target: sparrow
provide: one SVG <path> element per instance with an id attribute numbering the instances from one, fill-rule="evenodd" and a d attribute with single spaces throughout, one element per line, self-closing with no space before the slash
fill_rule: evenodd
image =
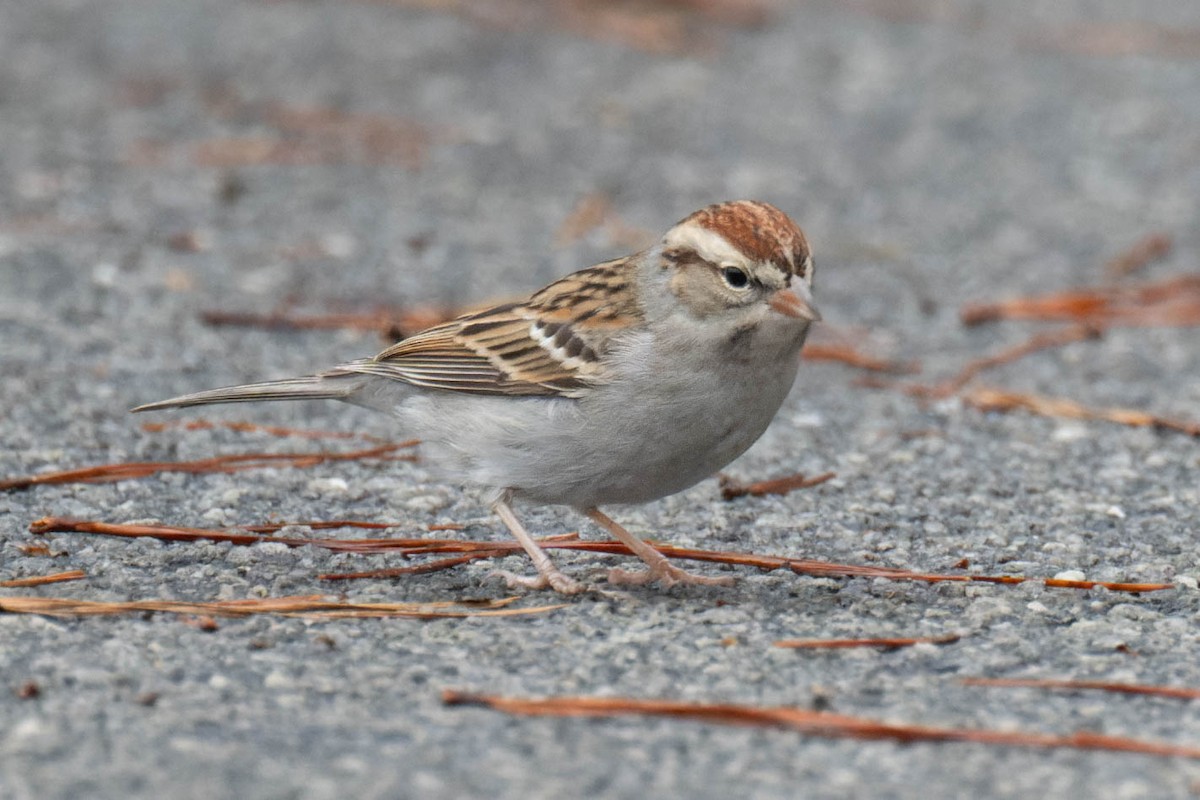
<path id="1" fill-rule="evenodd" d="M 575 272 L 520 300 L 468 313 L 405 338 L 373 357 L 355 360 L 309 376 L 212 389 L 139 406 L 133 412 L 247 401 L 333 399 L 393 414 L 407 434 L 420 438 L 433 461 L 455 480 L 488 489 L 491 508 L 528 554 L 538 575 L 501 574 L 510 585 L 573 594 L 590 588 L 560 571 L 519 520 L 513 502 L 566 505 L 576 509 L 629 548 L 647 567 L 641 571 L 610 570 L 610 583 L 731 585 L 732 578 L 695 575 L 670 564 L 661 553 L 599 510 L 601 505 L 646 503 L 683 490 L 716 472 L 749 448 L 764 431 L 792 388 L 809 325 L 821 319 L 811 296 L 814 266 L 806 236 L 784 212 L 762 201 L 731 201 L 708 206 L 679 221 L 648 249 Z"/>

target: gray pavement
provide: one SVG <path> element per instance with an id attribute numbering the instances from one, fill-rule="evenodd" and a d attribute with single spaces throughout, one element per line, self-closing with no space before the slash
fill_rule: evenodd
<path id="1" fill-rule="evenodd" d="M 523 4 L 8 0 L 0 13 L 0 477 L 130 459 L 177 459 L 311 444 L 222 430 L 145 432 L 126 409 L 140 402 L 225 383 L 302 373 L 378 349 L 374 333 L 209 328 L 197 316 L 202 309 L 267 310 L 291 299 L 304 311 L 467 303 L 535 287 L 574 268 L 625 252 L 639 230 L 658 231 L 708 201 L 749 196 L 776 202 L 805 226 L 818 256 L 818 298 L 830 326 L 875 353 L 921 361 L 932 378 L 1041 329 L 1020 323 L 964 330 L 956 318 L 961 303 L 1100 281 L 1102 263 L 1152 229 L 1169 232 L 1176 248 L 1148 277 L 1196 270 L 1200 241 L 1200 11 L 1193 2 L 820 0 L 782 5 L 757 27 L 683 16 L 666 2 L 647 19 L 669 52 L 650 52 L 617 35 L 587 37 L 589 5 L 545 3 L 510 26 L 503 17 Z M 1200 745 L 1196 704 L 1152 698 L 963 687 L 961 676 L 1084 678 L 1200 687 L 1196 538 L 1200 523 L 1200 445 L 1193 438 L 1115 425 L 980 413 L 952 400 L 923 407 L 902 395 L 856 387 L 857 370 L 813 362 L 761 443 L 728 470 L 741 479 L 836 470 L 837 480 L 793 495 L 721 502 L 713 480 L 655 504 L 613 512 L 634 529 L 674 543 L 945 572 L 965 557 L 978 572 L 1178 583 L 1176 590 L 1140 595 L 1021 586 L 939 585 L 742 572 L 734 590 L 642 588 L 621 599 L 582 597 L 550 616 L 430 621 L 224 620 L 210 633 L 165 615 L 76 620 L 0 615 L 0 798 L 667 797 L 1189 797 L 1200 787 L 1200 763 L 1135 755 L 818 740 L 791 733 L 643 719 L 525 719 L 440 705 L 444 687 L 519 695 L 596 694 L 811 706 L 890 721 L 1069 734 L 1081 730 Z M 56 558 L 26 556 L 29 522 L 45 514 L 211 527 L 278 519 L 359 518 L 395 522 L 395 536 L 423 536 L 431 523 L 466 522 L 462 536 L 504 538 L 472 493 L 440 481 L 423 463 L 155 478 L 0 494 L 0 579 L 82 568 L 87 581 L 3 593 L 111 600 L 240 598 L 329 592 L 316 573 L 396 564 L 315 550 L 49 536 Z M 1196 329 L 1122 329 L 996 370 L 985 381 L 1009 388 L 1200 419 L 1200 350 Z M 504 596 L 483 562 L 451 572 L 342 586 L 353 600 L 414 601 Z M 203 416 L 402 437 L 385 418 L 330 403 L 231 408 Z M 938 635 L 964 633 L 959 644 L 892 651 L 793 652 L 771 647 L 780 638 Z M 619 220 L 564 243 L 557 232 L 583 197 L 603 191 Z M 553 508 L 526 513 L 537 533 L 577 530 L 582 522 Z M 598 579 L 613 557 L 563 554 L 567 569 Z M 23 700 L 15 690 L 31 680 L 41 694 Z"/>

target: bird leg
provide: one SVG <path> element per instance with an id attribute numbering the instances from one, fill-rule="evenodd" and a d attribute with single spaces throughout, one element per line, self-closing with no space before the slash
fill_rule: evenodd
<path id="1" fill-rule="evenodd" d="M 608 581 L 615 584 L 643 584 L 658 581 L 668 588 L 677 583 L 701 585 L 732 586 L 735 582 L 731 576 L 712 577 L 693 574 L 670 564 L 667 558 L 642 539 L 632 534 L 597 508 L 580 509 L 580 511 L 621 542 L 648 565 L 647 569 L 633 572 L 615 568 L 609 571 Z"/>
<path id="2" fill-rule="evenodd" d="M 506 497 L 502 497 L 492 504 L 492 509 L 500 518 L 512 534 L 526 551 L 538 572 L 536 577 L 518 575 L 508 571 L 498 570 L 491 573 L 504 579 L 510 588 L 544 589 L 549 587 L 562 594 L 576 594 L 586 591 L 588 587 L 569 577 L 558 569 L 545 551 L 528 532 L 517 517 Z"/>

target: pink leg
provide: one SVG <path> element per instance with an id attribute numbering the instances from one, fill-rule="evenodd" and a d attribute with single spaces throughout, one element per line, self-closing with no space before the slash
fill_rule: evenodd
<path id="1" fill-rule="evenodd" d="M 611 535 L 625 545 L 648 565 L 648 569 L 635 572 L 614 568 L 609 574 L 609 582 L 616 584 L 642 584 L 657 581 L 668 587 L 678 583 L 702 585 L 733 586 L 736 580 L 729 576 L 713 577 L 696 575 L 674 566 L 660 553 L 647 543 L 627 530 L 596 508 L 579 509 L 585 515 L 602 527 Z"/>
<path id="2" fill-rule="evenodd" d="M 530 557 L 538 572 L 536 577 L 523 576 L 497 569 L 493 574 L 504 578 L 510 588 L 543 589 L 549 587 L 562 594 L 576 594 L 586 591 L 588 587 L 567 576 L 558 569 L 548 555 L 529 534 L 515 514 L 507 498 L 501 498 L 493 504 L 492 509 L 497 514 Z"/>

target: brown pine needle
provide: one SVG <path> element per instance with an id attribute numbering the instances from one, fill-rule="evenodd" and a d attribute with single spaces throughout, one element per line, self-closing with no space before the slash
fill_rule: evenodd
<path id="1" fill-rule="evenodd" d="M 207 310 L 200 313 L 201 320 L 209 326 L 227 326 L 250 327 L 272 330 L 353 330 L 376 331 L 381 330 L 392 324 L 394 316 L 388 312 L 306 315 L 281 312 L 237 312 L 217 310 Z"/>
<path id="2" fill-rule="evenodd" d="M 900 362 L 890 361 L 862 353 L 850 345 L 810 343 L 805 345 L 802 351 L 802 358 L 809 361 L 819 361 L 836 362 L 871 371 L 895 374 L 909 374 L 921 371 L 917 362 Z"/>
<path id="3" fill-rule="evenodd" d="M 897 386 L 901 391 L 914 396 L 941 400 L 955 394 L 984 371 L 1014 362 L 1029 355 L 1047 349 L 1096 338 L 1102 334 L 1096 329 L 1086 325 L 1074 325 L 1058 330 L 1036 335 L 1028 340 L 992 355 L 969 361 L 955 376 L 936 384 L 909 384 Z"/>
<path id="4" fill-rule="evenodd" d="M 1064 736 L 1030 732 L 951 728 L 885 722 L 841 714 L 790 707 L 774 707 L 684 702 L 668 700 L 602 697 L 516 698 L 447 690 L 443 694 L 443 703 L 453 706 L 479 706 L 518 716 L 594 718 L 636 715 L 662 717 L 709 723 L 782 728 L 820 737 L 903 742 L 969 742 L 991 745 L 1047 749 L 1073 749 L 1137 753 L 1160 756 L 1200 759 L 1200 748 L 1082 732 Z"/>
<path id="5" fill-rule="evenodd" d="M 1093 57 L 1115 57 L 1144 56 L 1152 58 L 1195 60 L 1200 54 L 1200 31 L 1193 27 L 1128 20 L 1090 21 L 1074 24 L 1029 35 L 1026 39 L 1031 46 L 1056 52 Z"/>
<path id="6" fill-rule="evenodd" d="M 254 533 L 273 533 L 287 527 L 305 527 L 315 530 L 323 530 L 345 528 L 351 528 L 373 530 L 384 530 L 395 527 L 399 523 L 376 522 L 356 520 L 331 520 L 327 521 L 309 521 L 266 523 L 255 525 L 240 526 L 240 529 Z"/>
<path id="7" fill-rule="evenodd" d="M 466 554 L 433 560 L 409 567 L 389 568 L 348 573 L 324 573 L 317 576 L 319 580 L 389 579 L 419 574 L 426 574 L 453 568 L 473 561 L 509 555 L 517 551 L 511 542 L 501 542 L 498 547 L 491 549 L 481 549 Z M 580 541 L 577 533 L 567 533 L 537 539 L 538 543 L 544 547 L 556 543 Z M 422 548 L 423 553 L 431 550 Z"/>
<path id="8" fill-rule="evenodd" d="M 463 565 L 473 561 L 505 556 L 512 553 L 511 549 L 506 550 L 495 549 L 491 550 L 482 550 L 469 554 L 449 557 L 428 561 L 409 567 L 386 568 L 348 573 L 323 573 L 316 575 L 319 580 L 333 581 L 367 579 L 392 579 L 407 576 L 437 572 Z"/>
<path id="9" fill-rule="evenodd" d="M 936 384 L 890 382 L 877 379 L 861 379 L 858 384 L 871 388 L 895 390 L 920 399 L 942 399 L 959 394 L 966 405 L 985 411 L 1002 412 L 1020 410 L 1049 417 L 1107 421 L 1134 427 L 1152 427 L 1157 429 L 1177 431 L 1192 436 L 1200 436 L 1200 422 L 1164 417 L 1135 409 L 1089 407 L 1072 400 L 1006 391 L 990 387 L 979 387 L 963 391 L 964 387 L 985 370 L 1013 362 L 1038 351 L 1096 337 L 1101 333 L 1096 327 L 1081 324 L 1037 335 L 1027 341 L 993 355 L 974 360 L 962 368 L 956 376 Z"/>
<path id="10" fill-rule="evenodd" d="M 1104 269 L 1107 276 L 1111 279 L 1121 278 L 1143 269 L 1150 264 L 1166 257 L 1171 251 L 1173 244 L 1171 237 L 1163 232 L 1154 232 L 1144 236 L 1128 250 L 1107 262 Z"/>
<path id="11" fill-rule="evenodd" d="M 202 540 L 231 543 L 235 545 L 250 545 L 267 542 L 279 543 L 294 547 L 312 545 L 335 551 L 378 553 L 414 546 L 427 540 L 387 539 L 361 539 L 343 540 L 323 538 L 299 538 L 279 537 L 234 531 L 157 525 L 116 524 L 56 517 L 44 517 L 30 524 L 30 532 L 36 534 L 59 532 L 81 533 L 131 538 L 153 538 L 166 541 L 198 541 Z M 276 530 L 284 526 L 280 524 L 254 527 Z M 321 523 L 309 523 L 310 527 L 323 527 Z M 338 523 L 337 527 L 344 527 L 346 523 Z"/>
<path id="12" fill-rule="evenodd" d="M 86 579 L 86 573 L 81 570 L 72 570 L 52 574 L 5 580 L 0 582 L 0 587 L 9 588 L 30 587 Z"/>
<path id="13" fill-rule="evenodd" d="M 499 0 L 391 0 L 396 4 L 424 8 L 435 7 L 440 11 L 458 14 L 467 20 L 483 26 L 508 30 L 554 30 L 585 38 L 657 54 L 706 55 L 719 45 L 721 32 L 727 28 L 757 28 L 769 23 L 776 5 L 768 0 L 651 0 L 633 3 L 621 0 L 590 0 L 586 2 L 503 2 Z"/>
<path id="14" fill-rule="evenodd" d="M 1185 274 L 1164 280 L 1136 285 L 1086 288 L 985 304 L 970 304 L 961 308 L 960 317 L 964 324 L 973 325 L 1008 319 L 1076 322 L 1099 328 L 1115 326 L 1200 326 L 1200 274 Z"/>
<path id="15" fill-rule="evenodd" d="M 944 645 L 958 642 L 962 638 L 959 633 L 933 637 L 893 638 L 831 639 L 788 639 L 774 642 L 775 647 L 791 649 L 842 649 L 868 647 L 876 647 L 890 650 L 922 644 Z"/>
<path id="16" fill-rule="evenodd" d="M 68 554 L 62 551 L 55 552 L 50 550 L 49 546 L 43 543 L 35 543 L 31 544 L 16 544 L 23 555 L 31 557 L 61 557 Z"/>
<path id="17" fill-rule="evenodd" d="M 202 419 L 196 419 L 185 421 L 161 422 L 149 422 L 141 424 L 142 430 L 151 433 L 156 433 L 176 428 L 188 431 L 207 430 L 221 428 L 244 433 L 264 433 L 272 436 L 314 439 L 361 439 L 382 444 L 387 443 L 374 437 L 348 432 L 302 429 L 279 426 L 262 425 L 243 421 L 213 421 Z"/>
<path id="18" fill-rule="evenodd" d="M 123 602 L 115 601 L 95 601 L 60 598 L 0 597 L 0 612 L 60 617 L 105 616 L 141 612 L 161 612 L 188 615 L 238 617 L 260 614 L 331 619 L 344 618 L 414 618 L 418 619 L 457 618 L 473 616 L 516 616 L 543 613 L 564 607 L 560 604 L 525 608 L 505 608 L 518 598 L 468 603 L 445 602 L 429 603 L 358 603 L 329 600 L 320 595 L 229 601 L 200 601 L 148 600 Z"/>
<path id="19" fill-rule="evenodd" d="M 555 235 L 555 243 L 557 247 L 564 248 L 580 240 L 614 214 L 611 198 L 605 193 L 597 191 L 588 194 L 579 199 L 560 225 Z"/>
<path id="20" fill-rule="evenodd" d="M 255 104 L 244 101 L 231 91 L 223 91 L 220 97 L 210 94 L 209 110 L 220 116 L 238 115 L 253 120 L 260 133 L 242 136 L 222 136 L 194 139 L 173 148 L 158 140 L 144 139 L 135 142 L 127 160 L 135 164 L 157 164 L 170 157 L 173 151 L 184 151 L 196 167 L 224 169 L 244 166 L 273 165 L 352 164 L 376 166 L 398 166 L 410 169 L 420 168 L 432 133 L 425 127 L 411 120 L 373 114 L 351 113 L 329 108 Z"/>
<path id="21" fill-rule="evenodd" d="M 1200 699 L 1200 689 L 1152 685 L 1119 683 L 1090 680 L 1015 679 L 969 678 L 960 679 L 963 685 L 1009 688 L 1035 688 L 1065 690 L 1093 690 L 1116 693 L 1145 695 L 1189 700 Z"/>
<path id="22" fill-rule="evenodd" d="M 34 533 L 69 532 L 136 538 L 143 537 L 184 541 L 210 540 L 245 545 L 261 542 L 277 542 L 292 546 L 317 546 L 331 550 L 367 554 L 391 553 L 405 557 L 449 553 L 482 557 L 523 552 L 519 544 L 512 541 L 480 541 L 441 539 L 372 539 L 284 538 L 228 531 L 155 525 L 126 525 L 47 516 L 32 523 L 29 530 Z M 1023 577 L 924 573 L 890 568 L 834 563 L 777 556 L 694 549 L 656 543 L 654 547 L 666 557 L 755 568 L 766 571 L 788 569 L 797 574 L 837 577 L 864 577 L 925 582 L 969 582 L 1003 584 L 1018 584 L 1037 579 Z M 633 555 L 623 544 L 613 541 L 582 541 L 572 534 L 541 539 L 543 548 L 625 555 Z M 1040 579 L 1046 587 L 1081 589 L 1104 588 L 1114 591 L 1141 593 L 1175 588 L 1170 583 L 1123 583 Z M 326 579 L 344 579 L 355 575 L 322 575 Z M 379 572 L 357 574 L 376 578 Z"/>
<path id="23" fill-rule="evenodd" d="M 743 483 L 723 474 L 718 475 L 719 486 L 723 500 L 728 501 L 748 495 L 756 497 L 767 495 L 784 495 L 796 490 L 813 487 L 837 477 L 835 472 L 827 472 L 810 478 L 800 473 L 788 476 L 749 483 Z"/>
<path id="24" fill-rule="evenodd" d="M 410 309 L 378 309 L 370 312 L 319 314 L 306 315 L 282 311 L 264 313 L 211 310 L 202 312 L 200 316 L 203 322 L 211 326 L 229 326 L 252 327 L 270 330 L 351 330 L 385 332 L 391 339 L 399 339 L 452 318 L 457 312 L 453 309 L 438 307 L 417 307 Z"/>
<path id="25" fill-rule="evenodd" d="M 416 461 L 414 454 L 396 454 L 399 450 L 416 446 L 417 439 L 404 442 L 384 445 L 348 452 L 323 451 L 308 453 L 255 453 L 237 454 L 190 461 L 172 462 L 124 462 L 15 478 L 0 481 L 0 491 L 24 489 L 40 485 L 80 483 L 106 483 L 145 477 L 167 472 L 198 473 L 229 473 L 251 469 L 288 467 L 305 468 L 329 462 L 374 459 L 384 461 Z"/>
<path id="26" fill-rule="evenodd" d="M 1107 421 L 1135 427 L 1149 427 L 1157 429 L 1177 431 L 1193 437 L 1200 437 L 1200 422 L 1157 416 L 1138 409 L 1089 407 L 1069 399 L 1005 391 L 989 387 L 978 387 L 963 394 L 963 401 L 968 405 L 983 411 L 1003 412 L 1021 410 L 1047 417 Z"/>

